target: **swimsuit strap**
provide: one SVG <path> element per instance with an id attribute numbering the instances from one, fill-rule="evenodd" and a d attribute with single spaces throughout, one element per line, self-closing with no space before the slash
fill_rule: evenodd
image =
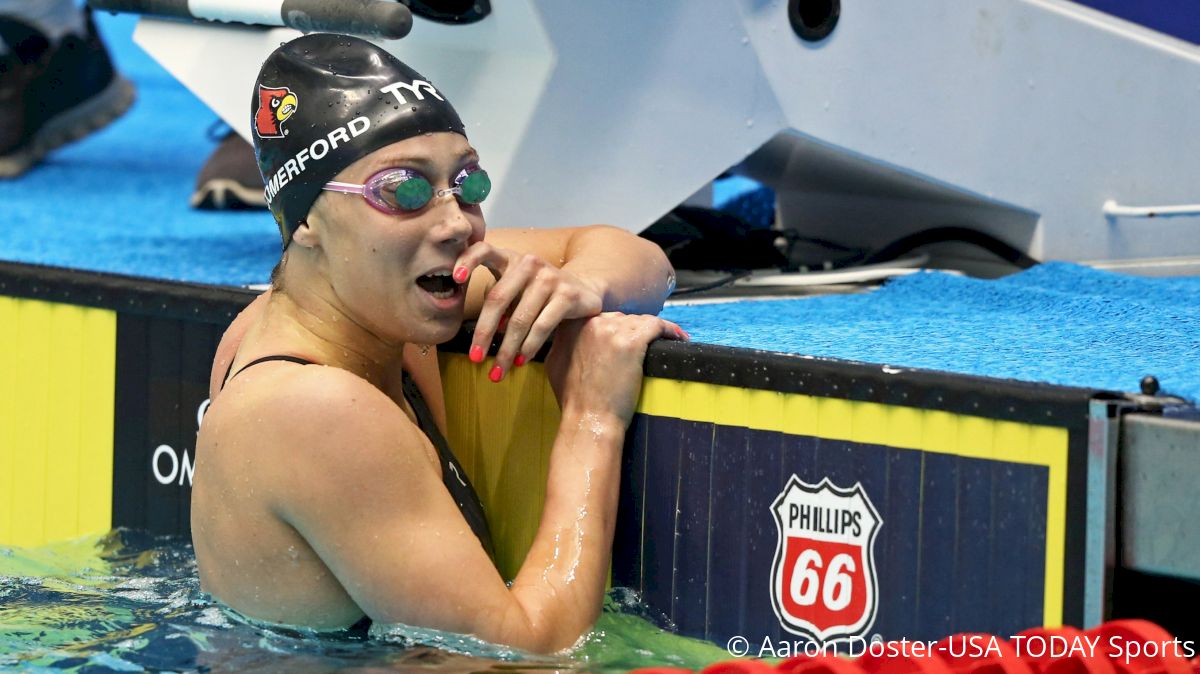
<path id="1" fill-rule="evenodd" d="M 435 449 L 442 463 L 443 483 L 458 506 L 465 519 L 489 556 L 494 558 L 494 547 L 485 513 L 479 497 L 461 465 L 456 458 L 447 440 L 438 427 L 432 413 L 415 382 L 408 372 L 404 371 L 402 375 L 402 385 L 404 396 L 412 407 L 417 419 L 418 428 L 426 435 Z"/>
<path id="2" fill-rule="evenodd" d="M 295 356 L 285 355 L 270 355 L 256 359 L 239 369 L 236 373 L 232 372 L 233 363 L 232 360 L 222 381 L 221 388 L 240 373 L 253 366 L 261 363 L 273 361 L 283 361 L 295 363 L 303 365 L 311 365 L 315 363 L 306 359 Z"/>

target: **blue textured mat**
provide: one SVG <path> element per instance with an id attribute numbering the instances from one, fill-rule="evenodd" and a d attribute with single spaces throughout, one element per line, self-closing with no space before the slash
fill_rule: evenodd
<path id="1" fill-rule="evenodd" d="M 1200 397 L 1200 278 L 1154 279 L 1119 275 L 1065 263 L 1049 263 L 1000 280 L 986 281 L 933 272 L 897 278 L 875 292 L 859 295 L 670 307 L 662 315 L 683 325 L 697 341 L 719 344 L 1037 382 L 1135 392 L 1143 375 L 1157 375 L 1164 390 L 1194 400 Z"/>
<path id="2" fill-rule="evenodd" d="M 184 281 L 237 285 L 266 282 L 279 253 L 278 232 L 266 211 L 233 214 L 193 211 L 187 204 L 199 169 L 216 144 L 205 135 L 216 116 L 130 40 L 136 18 L 97 13 L 97 21 L 121 71 L 138 88 L 138 99 L 129 112 L 104 130 L 51 155 L 46 162 L 17 180 L 0 181 L 0 259 Z"/>
<path id="3" fill-rule="evenodd" d="M 1145 373 L 1158 375 L 1165 390 L 1194 399 L 1200 397 L 1200 279 L 1143 279 L 1098 272 L 1073 265 L 1051 264 L 999 281 L 978 281 L 938 273 L 905 277 L 867 295 L 670 308 L 665 315 L 682 323 L 698 341 L 1031 381 L 1131 391 Z M 134 18 L 101 14 L 96 17 L 123 74 L 137 84 L 139 100 L 130 112 L 107 129 L 61 151 L 20 180 L 0 181 L 0 259 L 174 280 L 233 285 L 265 282 L 279 254 L 275 223 L 265 212 L 211 213 L 192 211 L 187 205 L 196 174 L 215 144 L 205 133 L 216 116 L 131 41 Z M 717 203 L 765 227 L 771 215 L 771 195 L 750 181 L 736 178 L 719 183 L 713 192 Z"/>

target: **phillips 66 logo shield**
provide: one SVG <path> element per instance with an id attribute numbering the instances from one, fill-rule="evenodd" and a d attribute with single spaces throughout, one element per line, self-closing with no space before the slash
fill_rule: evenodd
<path id="1" fill-rule="evenodd" d="M 773 608 L 784 630 L 822 642 L 862 635 L 873 624 L 877 610 L 878 584 L 873 552 L 874 542 L 882 521 L 859 482 L 849 489 L 837 488 L 826 477 L 815 487 L 792 475 L 784 489 L 772 504 L 772 510 L 778 529 L 778 543 L 772 567 L 771 594 Z"/>

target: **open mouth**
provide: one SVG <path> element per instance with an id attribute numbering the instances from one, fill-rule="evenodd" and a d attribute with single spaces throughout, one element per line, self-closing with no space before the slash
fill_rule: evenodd
<path id="1" fill-rule="evenodd" d="M 459 291 L 460 285 L 453 278 L 449 271 L 437 272 L 421 276 L 416 279 L 417 285 L 437 299 L 450 299 Z"/>

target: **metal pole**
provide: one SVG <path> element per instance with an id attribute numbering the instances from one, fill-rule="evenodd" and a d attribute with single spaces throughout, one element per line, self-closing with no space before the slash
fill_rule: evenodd
<path id="1" fill-rule="evenodd" d="M 286 26 L 305 32 L 336 32 L 388 39 L 399 39 L 408 34 L 412 26 L 412 14 L 404 4 L 390 0 L 88 0 L 88 4 L 96 10 L 129 13 L 197 21 L 231 22 L 267 26 Z"/>

